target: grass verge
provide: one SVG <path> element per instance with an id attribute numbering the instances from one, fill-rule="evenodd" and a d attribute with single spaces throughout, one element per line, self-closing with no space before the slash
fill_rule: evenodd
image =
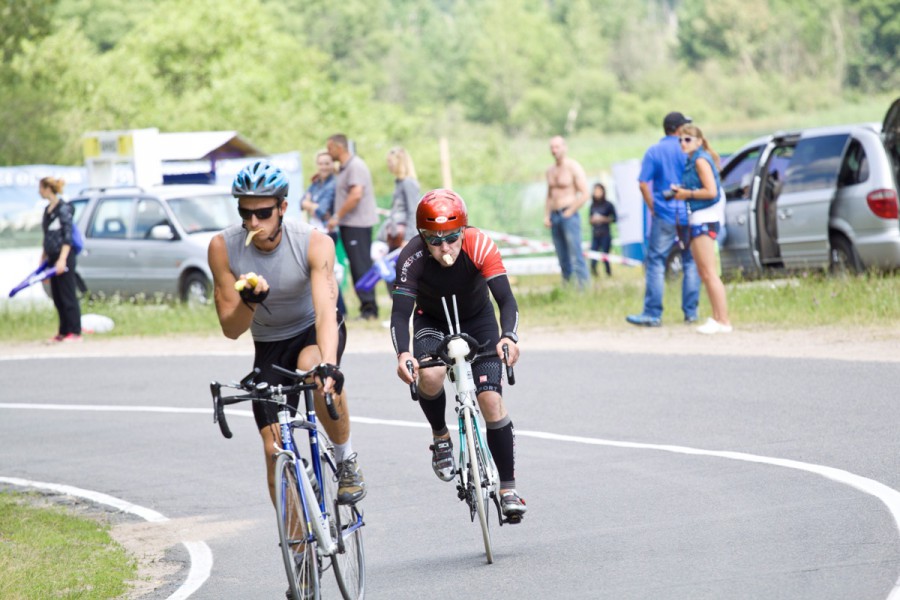
<path id="1" fill-rule="evenodd" d="M 45 506 L 38 494 L 3 491 L 0 495 L 0 597 L 9 600 L 22 600 L 36 598 L 77 598 L 81 600 L 105 599 L 123 597 L 129 588 L 127 582 L 136 576 L 136 563 L 127 556 L 124 549 L 111 539 L 108 526 L 93 519 L 71 514 L 59 506 Z"/>
<path id="2" fill-rule="evenodd" d="M 900 326 L 900 276 L 871 272 L 861 276 L 832 277 L 812 271 L 789 277 L 748 281 L 734 281 L 726 284 L 730 313 L 736 326 L 743 329 L 803 328 L 827 326 L 858 327 Z M 559 275 L 513 276 L 512 281 L 520 309 L 522 330 L 532 327 L 627 328 L 624 316 L 642 311 L 644 280 L 642 268 L 620 267 L 613 268 L 613 277 L 600 276 L 593 280 L 589 289 L 583 292 L 561 285 Z M 96 313 L 111 317 L 115 323 L 114 330 L 103 336 L 175 336 L 183 334 L 221 336 L 214 306 L 188 306 L 170 299 L 126 300 L 115 298 L 101 301 L 82 301 L 82 314 Z M 0 318 L 6 325 L 0 329 L 0 342 L 21 342 L 47 339 L 56 333 L 57 315 L 52 305 L 7 305 L 0 306 Z M 667 283 L 664 301 L 664 322 L 681 322 L 681 281 Z M 389 318 L 390 302 L 385 285 L 379 284 L 377 291 L 382 320 Z M 700 315 L 703 320 L 711 314 L 705 292 L 701 292 Z M 355 295 L 344 292 L 353 317 L 359 313 Z M 349 328 L 381 328 L 380 323 L 361 323 L 350 319 Z"/>

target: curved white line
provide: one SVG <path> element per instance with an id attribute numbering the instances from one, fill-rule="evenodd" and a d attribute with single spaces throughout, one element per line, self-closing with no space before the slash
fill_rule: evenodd
<path id="1" fill-rule="evenodd" d="M 0 482 L 22 487 L 28 487 L 48 490 L 63 494 L 84 498 L 93 502 L 110 506 L 118 510 L 138 516 L 149 522 L 164 522 L 170 520 L 160 513 L 151 509 L 130 503 L 121 499 L 98 492 L 66 485 L 33 481 L 24 479 L 0 476 Z M 210 575 L 213 562 L 211 550 L 204 541 L 194 542 L 182 541 L 190 556 L 190 566 L 188 576 L 182 584 L 167 600 L 183 600 L 198 590 Z"/>
<path id="2" fill-rule="evenodd" d="M 860 476 L 847 471 L 831 467 L 787 459 L 730 451 L 707 450 L 675 445 L 667 445 L 620 441 L 533 431 L 517 430 L 515 435 L 553 441 L 643 450 L 652 450 L 687 455 L 704 456 L 762 464 L 808 472 L 848 486 L 875 497 L 886 506 L 900 532 L 900 492 L 872 479 Z M 188 409 L 160 407 L 132 407 L 93 405 L 60 405 L 0 403 L 0 408 L 23 408 L 34 409 L 110 411 L 137 411 L 212 414 L 211 409 Z M 352 422 L 361 424 L 419 428 L 429 427 L 426 423 L 363 417 L 351 417 Z M 900 577 L 897 578 L 886 600 L 900 600 Z M 251 411 L 227 410 L 228 414 L 245 417 L 252 417 Z"/>

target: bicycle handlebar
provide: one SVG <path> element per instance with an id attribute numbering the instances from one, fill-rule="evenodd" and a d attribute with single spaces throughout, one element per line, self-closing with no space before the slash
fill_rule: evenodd
<path id="1" fill-rule="evenodd" d="M 260 372 L 260 368 L 255 368 L 236 384 L 224 384 L 214 381 L 210 385 L 214 411 L 213 422 L 218 424 L 222 435 L 229 440 L 233 435 L 227 423 L 224 410 L 225 406 L 250 400 L 255 401 L 269 402 L 284 407 L 290 407 L 290 404 L 275 398 L 317 389 L 318 384 L 305 382 L 309 377 L 319 372 L 319 367 L 306 371 L 292 371 L 273 364 L 273 369 L 296 380 L 296 383 L 287 386 L 281 385 L 270 386 L 267 382 L 256 382 L 255 378 Z M 329 415 L 333 420 L 337 420 L 340 416 L 335 407 L 333 401 L 332 394 L 328 393 L 324 396 Z M 246 392 L 245 394 L 223 397 L 221 393 L 222 388 L 230 388 Z"/>
<path id="2" fill-rule="evenodd" d="M 474 338 L 466 333 L 444 336 L 435 352 L 438 357 L 428 360 L 419 362 L 418 368 L 423 369 L 441 366 L 448 367 L 453 365 L 453 361 L 447 353 L 447 348 L 451 340 L 455 338 L 463 338 L 469 345 L 471 350 L 464 359 L 468 362 L 473 362 L 480 358 L 488 358 L 496 356 L 496 352 L 492 349 L 486 349 L 489 342 L 480 345 Z M 506 366 L 507 378 L 509 385 L 515 385 L 515 377 L 513 368 L 509 363 L 509 351 L 508 344 L 504 344 L 502 348 L 503 352 L 503 361 Z M 413 401 L 418 401 L 419 397 L 416 383 L 414 379 L 410 385 L 410 393 Z M 411 360 L 407 360 L 406 366 L 411 376 L 414 372 L 414 366 Z"/>

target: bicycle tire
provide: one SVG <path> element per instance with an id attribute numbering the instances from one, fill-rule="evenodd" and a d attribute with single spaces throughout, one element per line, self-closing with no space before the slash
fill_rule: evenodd
<path id="1" fill-rule="evenodd" d="M 275 486 L 277 523 L 283 559 L 289 584 L 289 590 L 294 600 L 307 600 L 311 597 L 316 600 L 320 599 L 319 578 L 319 562 L 316 544 L 309 531 L 302 504 L 296 472 L 295 460 L 286 454 L 280 454 L 276 462 L 276 477 Z M 304 559 L 298 563 L 295 559 L 295 553 L 304 552 Z"/>
<path id="2" fill-rule="evenodd" d="M 361 600 L 365 594 L 365 556 L 361 527 L 349 534 L 345 533 L 348 525 L 357 521 L 359 515 L 354 505 L 342 505 L 337 503 L 337 492 L 336 463 L 330 448 L 322 452 L 321 459 L 325 507 L 330 512 L 329 521 L 335 539 L 343 538 L 343 553 L 339 550 L 330 558 L 337 583 L 344 600 Z M 320 442 L 325 438 L 320 433 Z M 339 527 L 341 531 L 338 537 Z"/>
<path id="3" fill-rule="evenodd" d="M 479 452 L 480 446 L 476 439 L 477 436 L 473 424 L 474 418 L 471 410 L 464 410 L 465 437 L 468 455 L 469 483 L 475 496 L 476 510 L 482 531 L 486 558 L 489 565 L 493 563 L 492 541 L 487 511 L 488 489 L 485 484 L 484 469 L 482 465 L 483 455 Z"/>

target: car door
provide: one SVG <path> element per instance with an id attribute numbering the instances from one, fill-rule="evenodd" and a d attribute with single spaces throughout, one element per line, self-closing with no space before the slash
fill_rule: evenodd
<path id="1" fill-rule="evenodd" d="M 94 293 L 112 294 L 118 291 L 126 291 L 132 267 L 127 251 L 129 225 L 132 219 L 135 198 L 131 197 L 109 197 L 97 199 L 87 223 L 83 223 L 85 236 L 85 248 L 78 260 L 78 270 L 90 291 Z"/>
<path id="2" fill-rule="evenodd" d="M 743 151 L 728 162 L 721 174 L 721 182 L 725 195 L 725 227 L 727 232 L 724 245 L 720 249 L 721 268 L 723 275 L 732 276 L 742 273 L 748 273 L 756 270 L 756 265 L 753 259 L 751 225 L 751 187 L 754 171 L 758 162 L 763 146 L 757 146 Z"/>
<path id="3" fill-rule="evenodd" d="M 827 266 L 829 262 L 829 222 L 830 208 L 836 193 L 838 178 L 844 154 L 849 142 L 849 135 L 845 133 L 802 137 L 797 143 L 791 161 L 786 169 L 783 186 L 777 198 L 776 214 L 778 221 L 778 244 L 781 258 L 785 268 L 798 268 L 808 266 Z"/>
<path id="4" fill-rule="evenodd" d="M 135 208 L 135 225 L 130 234 L 129 253 L 133 262 L 130 287 L 132 293 L 143 293 L 151 296 L 156 293 L 177 294 L 178 281 L 184 259 L 184 251 L 163 204 L 159 199 L 151 197 L 142 197 L 137 200 Z"/>

